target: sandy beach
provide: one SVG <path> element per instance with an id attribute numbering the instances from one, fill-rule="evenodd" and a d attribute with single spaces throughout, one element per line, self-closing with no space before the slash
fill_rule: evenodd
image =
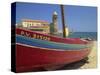
<path id="1" fill-rule="evenodd" d="M 97 66 L 97 41 L 94 41 L 94 45 L 91 52 L 88 57 L 90 59 L 86 60 L 89 62 L 87 64 L 86 62 L 83 66 L 79 67 L 83 69 L 96 68 Z"/>

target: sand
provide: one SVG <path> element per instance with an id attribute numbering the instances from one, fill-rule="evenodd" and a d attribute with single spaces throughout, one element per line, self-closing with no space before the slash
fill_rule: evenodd
<path id="1" fill-rule="evenodd" d="M 89 62 L 87 64 L 86 62 L 83 66 L 79 67 L 83 69 L 96 68 L 97 66 L 97 43 L 98 42 L 94 41 L 94 45 L 91 52 L 88 57 L 90 59 L 86 60 Z"/>

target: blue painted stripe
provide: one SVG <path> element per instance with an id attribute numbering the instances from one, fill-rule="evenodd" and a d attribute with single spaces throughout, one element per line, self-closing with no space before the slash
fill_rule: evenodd
<path id="1" fill-rule="evenodd" d="M 26 37 L 18 35 L 16 37 L 16 42 L 19 43 L 25 44 L 33 46 L 47 48 L 56 49 L 60 49 L 73 50 L 86 48 L 89 46 L 87 45 L 73 44 L 69 44 L 59 43 L 48 41 L 42 40 L 31 38 Z"/>

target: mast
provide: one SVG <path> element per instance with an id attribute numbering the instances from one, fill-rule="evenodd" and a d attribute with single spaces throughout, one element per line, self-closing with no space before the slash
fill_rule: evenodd
<path id="1" fill-rule="evenodd" d="M 61 13 L 62 21 L 63 33 L 63 37 L 66 38 L 66 29 L 64 28 L 66 28 L 65 24 L 64 11 L 64 6 L 62 5 L 60 5 L 61 9 Z"/>

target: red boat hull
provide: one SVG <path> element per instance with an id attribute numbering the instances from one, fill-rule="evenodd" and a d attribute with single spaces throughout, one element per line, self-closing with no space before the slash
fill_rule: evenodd
<path id="1" fill-rule="evenodd" d="M 81 50 L 60 50 L 50 49 L 42 48 L 31 46 L 20 44 L 17 43 L 16 46 L 16 72 L 31 71 L 35 69 L 41 68 L 45 67 L 44 68 L 51 65 L 55 65 L 68 64 L 73 62 L 78 61 L 86 57 L 87 57 L 87 56 L 90 52 L 90 48 L 88 48 Z"/>

